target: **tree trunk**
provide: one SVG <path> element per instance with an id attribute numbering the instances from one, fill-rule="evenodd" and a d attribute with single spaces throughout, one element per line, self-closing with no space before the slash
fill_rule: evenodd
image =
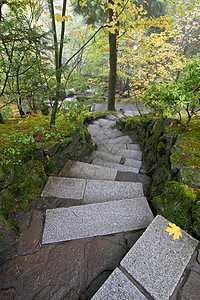
<path id="1" fill-rule="evenodd" d="M 113 33 L 109 32 L 109 63 L 110 67 L 109 76 L 108 98 L 108 110 L 115 110 L 115 93 L 116 87 L 117 67 L 117 31 L 116 29 L 115 34 L 111 34 Z M 109 9 L 109 21 L 111 22 L 113 17 L 113 13 L 112 9 Z M 109 3 L 113 4 L 113 0 L 109 0 Z"/>
<path id="2" fill-rule="evenodd" d="M 0 112 L 0 124 L 4 124 L 4 122 L 2 114 Z"/>

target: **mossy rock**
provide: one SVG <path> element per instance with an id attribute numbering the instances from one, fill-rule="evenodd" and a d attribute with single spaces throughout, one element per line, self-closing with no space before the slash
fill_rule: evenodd
<path id="1" fill-rule="evenodd" d="M 195 235 L 199 240 L 200 238 L 200 200 L 198 200 L 195 204 L 192 209 L 192 215 L 193 221 L 192 228 Z"/>
<path id="2" fill-rule="evenodd" d="M 153 197 L 152 202 L 154 208 L 158 214 L 160 214 L 183 229 L 187 231 L 191 229 L 192 224 L 191 217 L 191 212 L 195 204 L 196 198 L 196 194 L 194 190 L 183 184 L 175 181 L 170 181 L 164 186 L 162 194 L 158 196 Z"/>
<path id="3" fill-rule="evenodd" d="M 2 205 L 2 209 L 4 212 L 10 212 L 20 210 L 25 210 L 28 206 L 31 200 L 36 198 L 40 196 L 41 192 L 46 181 L 46 176 L 42 162 L 32 160 L 22 165 L 15 165 L 12 178 L 10 179 L 10 183 L 8 187 L 2 191 L 1 195 Z"/>
<path id="4" fill-rule="evenodd" d="M 187 168 L 182 168 L 179 172 L 179 178 L 178 178 L 180 182 L 182 182 L 187 185 L 191 187 L 200 189 L 200 171 L 199 169 Z"/>

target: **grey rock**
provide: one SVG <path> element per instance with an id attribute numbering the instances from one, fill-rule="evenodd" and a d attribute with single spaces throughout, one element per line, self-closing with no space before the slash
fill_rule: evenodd
<path id="1" fill-rule="evenodd" d="M 115 201 L 110 202 L 75 206 L 67 208 L 59 208 L 46 211 L 46 217 L 42 243 L 42 244 L 71 240 L 104 235 L 127 231 L 142 229 L 147 227 L 153 219 L 153 216 L 145 197 L 135 198 L 135 199 Z"/>
<path id="2" fill-rule="evenodd" d="M 143 195 L 143 188 L 142 183 L 132 182 L 124 182 L 106 181 L 92 180 L 88 179 L 87 182 L 84 195 L 84 203 L 88 203 L 103 202 L 116 200 L 127 199 L 131 199 L 135 197 L 142 197 Z"/>
<path id="3" fill-rule="evenodd" d="M 117 267 L 111 275 L 97 292 L 92 298 L 92 300 L 111 300 L 109 299 L 116 300 L 131 300 L 135 299 L 140 300 L 145 300 L 147 299 L 137 288 Z"/>
<path id="4" fill-rule="evenodd" d="M 49 178 L 45 186 L 41 196 L 44 197 L 53 197 L 71 199 L 83 199 L 85 187 L 86 185 L 86 179 L 77 179 L 69 178 L 53 177 L 49 177 Z"/>
<path id="5" fill-rule="evenodd" d="M 181 229 L 182 235 L 179 239 L 173 240 L 172 234 L 170 236 L 165 230 L 168 226 L 168 221 L 164 218 L 158 215 L 124 258 L 121 262 L 121 266 L 156 300 L 166 300 L 171 296 L 183 273 L 199 241 L 197 241 L 182 230 Z"/>
<path id="6" fill-rule="evenodd" d="M 111 168 L 113 168 L 117 170 L 117 171 L 124 172 L 130 172 L 139 173 L 139 168 L 128 166 L 120 164 L 119 164 L 112 162 L 105 161 L 98 159 L 94 159 L 92 162 L 92 164 L 106 167 Z"/>
<path id="7" fill-rule="evenodd" d="M 193 271 L 191 271 L 191 272 L 188 279 L 183 288 L 181 295 L 181 299 L 197 300 L 200 299 L 200 274 Z"/>
<path id="8" fill-rule="evenodd" d="M 116 177 L 117 173 L 117 170 L 100 166 L 93 165 L 77 161 L 73 161 L 69 160 L 64 167 L 58 176 L 75 178 L 92 179 L 107 180 L 114 181 Z"/>

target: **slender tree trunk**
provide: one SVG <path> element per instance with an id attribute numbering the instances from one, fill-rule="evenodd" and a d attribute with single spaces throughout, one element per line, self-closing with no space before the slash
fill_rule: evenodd
<path id="1" fill-rule="evenodd" d="M 63 45 L 64 41 L 65 25 L 65 21 L 63 20 L 61 29 L 60 46 L 59 44 L 60 48 L 59 50 L 58 44 L 56 28 L 54 11 L 53 0 L 49 0 L 51 9 L 50 10 L 52 23 L 54 40 L 55 63 L 56 75 L 56 92 L 55 99 L 52 110 L 51 117 L 50 126 L 55 125 L 55 121 L 58 108 L 58 103 L 60 95 L 61 78 L 61 74 L 62 70 L 61 71 L 62 63 Z M 66 6 L 67 0 L 63 0 L 62 16 L 64 16 L 66 11 Z"/>
<path id="2" fill-rule="evenodd" d="M 109 55 L 110 53 L 109 60 L 110 69 L 109 74 L 109 78 L 108 97 L 108 110 L 115 110 L 115 93 L 116 87 L 117 67 L 117 29 L 115 33 L 116 34 L 109 32 Z M 112 21 L 113 13 L 112 9 L 109 9 L 109 19 L 110 23 Z M 113 0 L 109 0 L 109 3 L 113 4 Z"/>

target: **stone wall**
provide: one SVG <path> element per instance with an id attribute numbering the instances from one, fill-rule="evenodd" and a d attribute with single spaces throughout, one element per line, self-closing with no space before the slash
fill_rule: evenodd
<path id="1" fill-rule="evenodd" d="M 176 133 L 171 129 L 171 125 L 175 120 L 162 118 L 157 119 L 134 117 L 136 118 L 119 119 L 117 125 L 117 129 L 132 131 L 136 134 L 141 145 L 143 153 L 143 160 L 147 165 L 147 175 L 151 176 L 152 180 L 148 195 L 155 214 L 160 214 L 167 218 L 198 238 L 200 238 L 200 208 L 199 193 L 198 191 L 200 182 L 199 171 L 194 169 L 193 168 L 191 176 L 191 169 L 184 168 L 182 164 L 176 165 L 171 162 L 171 154 L 180 149 L 179 143 L 183 138 L 182 136 Z"/>
<path id="2" fill-rule="evenodd" d="M 47 144 L 40 144 L 32 146 L 21 155 L 21 162 L 17 164 L 13 161 L 6 165 L 0 166 L 0 201 L 1 205 L 0 208 L 4 214 L 15 211 L 26 210 L 28 205 L 31 200 L 39 197 L 46 181 L 48 175 L 57 175 L 69 158 L 70 159 L 80 159 L 90 154 L 94 147 L 92 143 L 91 137 L 85 126 L 82 128 L 78 128 L 68 137 L 62 142 L 51 142 Z"/>

